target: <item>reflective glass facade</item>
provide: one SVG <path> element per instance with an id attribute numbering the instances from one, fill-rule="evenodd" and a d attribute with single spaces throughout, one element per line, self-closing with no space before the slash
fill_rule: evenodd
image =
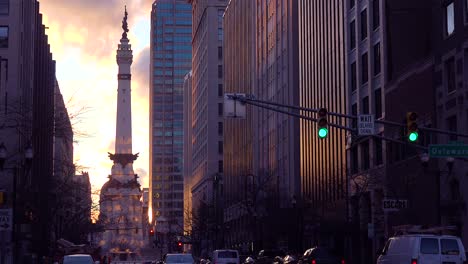
<path id="1" fill-rule="evenodd" d="M 183 89 L 184 77 L 191 69 L 191 32 L 192 27 L 191 6 L 184 0 L 157 0 L 153 3 L 151 17 L 151 39 L 150 94 L 150 205 L 152 209 L 154 219 L 160 216 L 164 216 L 172 223 L 179 227 L 183 227 L 183 111 Z"/>

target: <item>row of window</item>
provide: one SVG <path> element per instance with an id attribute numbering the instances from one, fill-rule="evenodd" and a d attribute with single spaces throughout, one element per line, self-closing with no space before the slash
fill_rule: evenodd
<path id="1" fill-rule="evenodd" d="M 373 48 L 373 75 L 376 76 L 381 73 L 381 50 L 380 43 L 376 43 Z M 369 78 L 368 55 L 367 51 L 361 57 L 361 85 L 368 83 Z M 351 64 L 350 74 L 351 90 L 354 91 L 356 90 L 358 85 L 357 74 L 357 70 L 356 61 Z"/>
<path id="2" fill-rule="evenodd" d="M 368 35 L 368 22 L 367 9 L 364 9 L 360 14 L 360 30 L 361 35 L 360 39 L 361 41 L 366 39 Z M 372 16 L 373 14 L 373 29 L 374 31 L 379 28 L 380 24 L 380 9 L 379 0 L 373 0 L 372 7 L 373 11 Z M 353 49 L 356 47 L 356 22 L 354 19 L 350 24 L 350 48 Z"/>
<path id="3" fill-rule="evenodd" d="M 162 35 L 163 33 L 178 33 L 191 34 L 192 32 L 192 31 L 191 27 L 171 27 L 165 26 L 164 29 L 164 32 L 163 30 L 161 27 L 157 27 L 156 31 L 155 32 L 156 35 Z"/>

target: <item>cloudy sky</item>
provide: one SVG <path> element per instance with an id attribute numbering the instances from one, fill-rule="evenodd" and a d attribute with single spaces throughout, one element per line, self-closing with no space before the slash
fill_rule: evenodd
<path id="1" fill-rule="evenodd" d="M 116 49 L 122 34 L 122 21 L 125 4 L 129 13 L 128 20 L 130 31 L 128 37 L 132 46 L 134 58 L 132 69 L 132 95 L 133 153 L 140 152 L 140 157 L 134 164 L 134 169 L 140 176 L 141 183 L 144 187 L 148 186 L 148 157 L 149 153 L 148 142 L 149 105 L 148 94 L 150 19 L 150 15 L 152 0 L 40 0 L 40 10 L 44 17 L 44 24 L 48 27 L 47 32 L 54 58 L 57 63 L 57 78 L 69 112 L 71 114 L 81 113 L 78 118 L 72 121 L 77 131 L 84 132 L 89 136 L 76 138 L 77 142 L 74 146 L 74 157 L 76 164 L 85 168 L 89 172 L 93 189 L 99 189 L 107 180 L 112 164 L 108 157 L 107 152 L 114 153 L 114 146 L 116 115 L 117 79 Z M 87 111 L 80 111 L 84 107 Z"/>

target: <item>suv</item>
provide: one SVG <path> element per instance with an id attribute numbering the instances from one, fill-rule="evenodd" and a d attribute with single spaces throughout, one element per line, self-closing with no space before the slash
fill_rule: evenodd
<path id="1" fill-rule="evenodd" d="M 377 261 L 377 264 L 398 264 L 403 263 L 422 264 L 426 263 L 437 264 L 447 263 L 454 264 L 467 264 L 466 259 L 465 250 L 460 238 L 455 236 L 443 235 L 415 234 L 407 235 L 393 237 L 388 240 Z"/>

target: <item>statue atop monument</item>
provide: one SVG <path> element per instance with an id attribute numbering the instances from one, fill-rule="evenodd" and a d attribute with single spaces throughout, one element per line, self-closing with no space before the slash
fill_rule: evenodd
<path id="1" fill-rule="evenodd" d="M 122 35 L 122 38 L 126 39 L 127 37 L 127 32 L 129 32 L 127 20 L 128 19 L 128 15 L 127 10 L 125 5 L 125 10 L 124 17 L 122 23 L 122 28 L 124 31 Z"/>

